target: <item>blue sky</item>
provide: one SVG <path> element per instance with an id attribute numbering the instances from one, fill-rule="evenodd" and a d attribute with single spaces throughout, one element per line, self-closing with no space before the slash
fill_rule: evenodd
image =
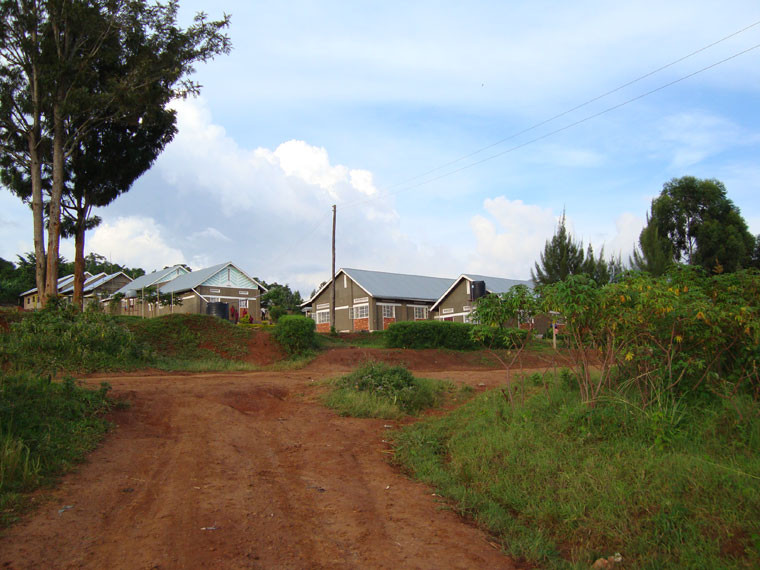
<path id="1" fill-rule="evenodd" d="M 760 21 L 760 7 L 754 2 L 430 2 L 245 2 L 218 0 L 210 10 L 207 3 L 182 1 L 182 17 L 188 21 L 196 10 L 231 13 L 233 52 L 197 69 L 196 79 L 204 86 L 201 97 L 177 103 L 180 132 L 155 165 L 126 195 L 100 213 L 105 222 L 89 236 L 88 249 L 149 270 L 179 261 L 198 267 L 230 260 L 262 279 L 289 283 L 307 294 L 330 274 L 330 205 L 338 206 L 338 266 L 454 277 L 465 272 L 525 279 L 564 207 L 574 236 L 627 259 L 652 200 L 670 178 L 688 175 L 721 179 L 755 235 L 760 232 L 760 48 L 648 96 L 554 134 L 558 130 L 760 44 L 760 24 L 578 110 L 447 167 L 440 167 L 542 122 Z M 5 191 L 0 194 L 0 256 L 7 259 L 32 248 L 30 214 Z M 454 173 L 456 169 L 503 151 L 502 155 Z M 72 244 L 63 244 L 64 255 L 73 256 Z"/>

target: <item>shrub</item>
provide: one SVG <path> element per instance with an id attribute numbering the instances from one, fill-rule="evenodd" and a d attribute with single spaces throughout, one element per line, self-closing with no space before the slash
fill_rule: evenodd
<path id="1" fill-rule="evenodd" d="M 273 332 L 273 336 L 288 353 L 292 355 L 302 353 L 316 346 L 315 323 L 313 319 L 307 317 L 295 315 L 286 315 L 279 318 Z"/>
<path id="2" fill-rule="evenodd" d="M 470 334 L 474 341 L 486 347 L 496 349 L 509 349 L 521 347 L 529 335 L 529 331 L 521 329 L 496 327 L 488 325 L 474 325 L 471 330 Z"/>
<path id="3" fill-rule="evenodd" d="M 391 366 L 381 362 L 370 362 L 337 380 L 334 389 L 326 398 L 327 405 L 345 415 L 360 417 L 377 417 L 392 418 L 407 414 L 412 414 L 437 405 L 444 391 L 452 385 L 448 383 L 427 379 L 415 378 L 404 366 Z"/>
<path id="4" fill-rule="evenodd" d="M 391 324 L 386 332 L 387 346 L 394 348 L 425 349 L 430 348 L 443 348 L 461 350 L 473 349 L 477 346 L 470 336 L 471 324 L 440 321 L 405 321 Z"/>
<path id="5" fill-rule="evenodd" d="M 7 362 L 13 369 L 34 371 L 43 374 L 53 374 L 62 370 L 77 371 L 116 368 L 146 357 L 144 346 L 136 342 L 131 332 L 114 319 L 96 310 L 81 312 L 69 305 L 52 303 L 49 307 L 32 313 L 22 320 L 11 325 L 10 333 L 0 335 L 0 362 Z"/>

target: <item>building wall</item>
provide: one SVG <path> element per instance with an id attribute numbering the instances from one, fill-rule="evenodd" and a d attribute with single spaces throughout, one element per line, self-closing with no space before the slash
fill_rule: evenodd
<path id="1" fill-rule="evenodd" d="M 414 306 L 431 308 L 433 301 L 415 301 L 380 299 L 373 298 L 357 284 L 345 274 L 340 274 L 336 280 L 335 325 L 336 330 L 340 332 L 371 331 L 384 330 L 394 322 L 414 320 Z M 311 317 L 315 319 L 317 332 L 330 332 L 330 321 L 319 323 L 329 318 L 331 298 L 331 288 L 327 287 L 312 302 Z M 349 318 L 353 309 L 359 311 L 361 306 L 367 306 L 366 315 L 353 319 Z M 383 316 L 383 306 L 393 306 L 393 317 Z"/>
<path id="2" fill-rule="evenodd" d="M 468 318 L 470 313 L 474 307 L 468 287 L 471 287 L 471 282 L 466 279 L 462 279 L 443 299 L 437 307 L 433 317 L 437 320 L 450 320 L 456 322 L 469 322 Z"/>

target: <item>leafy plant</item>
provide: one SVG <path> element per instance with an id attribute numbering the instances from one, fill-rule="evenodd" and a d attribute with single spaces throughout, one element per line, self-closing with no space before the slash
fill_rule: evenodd
<path id="1" fill-rule="evenodd" d="M 421 349 L 438 348 L 445 348 L 457 350 L 466 350 L 475 348 L 476 344 L 470 336 L 471 324 L 442 321 L 404 321 L 391 324 L 386 331 L 386 338 L 388 347 L 395 348 Z"/>
<path id="2" fill-rule="evenodd" d="M 294 355 L 302 353 L 314 348 L 316 345 L 316 335 L 315 330 L 316 326 L 314 320 L 303 316 L 291 315 L 286 315 L 279 318 L 272 333 L 274 337 L 280 344 L 290 355 Z"/>

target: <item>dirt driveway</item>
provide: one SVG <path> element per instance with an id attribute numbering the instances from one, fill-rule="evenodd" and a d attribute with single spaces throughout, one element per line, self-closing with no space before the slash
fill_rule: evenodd
<path id="1" fill-rule="evenodd" d="M 383 441 L 391 421 L 340 418 L 320 404 L 318 380 L 342 371 L 343 366 L 318 361 L 302 371 L 207 374 L 128 375 L 108 378 L 116 396 L 130 400 L 132 408 L 112 415 L 117 427 L 79 470 L 65 477 L 59 487 L 39 494 L 41 504 L 34 514 L 5 532 L 0 541 L 0 565 L 5 568 L 396 568 L 515 568 L 514 564 L 494 547 L 488 536 L 449 511 L 431 489 L 408 479 L 388 463 L 389 445 Z M 439 369 L 428 375 L 490 385 L 503 381 L 504 373 L 493 369 L 447 371 Z"/>

